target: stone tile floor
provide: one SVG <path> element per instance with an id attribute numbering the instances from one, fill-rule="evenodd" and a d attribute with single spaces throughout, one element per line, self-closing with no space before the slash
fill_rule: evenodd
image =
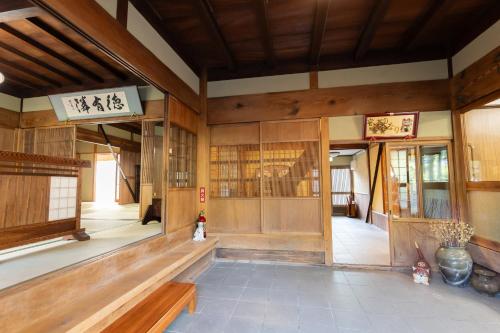
<path id="1" fill-rule="evenodd" d="M 413 283 L 409 274 L 395 272 L 373 271 L 342 271 L 325 267 L 255 264 L 217 262 L 197 280 L 198 294 L 198 305 L 195 315 L 190 315 L 185 312 L 168 328 L 166 332 L 187 333 L 287 333 L 360 332 L 427 332 L 453 333 L 470 332 L 500 332 L 500 295 L 494 298 L 478 294 L 470 287 L 462 289 L 445 285 L 436 274 L 430 286 L 417 285 Z"/>

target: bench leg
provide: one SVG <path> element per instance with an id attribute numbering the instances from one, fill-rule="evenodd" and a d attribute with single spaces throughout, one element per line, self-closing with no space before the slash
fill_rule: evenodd
<path id="1" fill-rule="evenodd" d="M 196 293 L 192 298 L 188 304 L 188 310 L 189 314 L 193 314 L 195 312 L 196 308 Z"/>

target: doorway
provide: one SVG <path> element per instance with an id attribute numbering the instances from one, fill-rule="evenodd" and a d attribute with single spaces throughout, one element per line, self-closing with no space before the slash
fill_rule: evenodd
<path id="1" fill-rule="evenodd" d="M 117 164 L 112 154 L 110 153 L 97 153 L 95 157 L 96 158 L 95 185 L 95 202 L 103 204 L 108 203 L 113 203 L 119 200 L 118 182 L 117 175 Z"/>
<path id="2" fill-rule="evenodd" d="M 332 203 L 332 231 L 334 263 L 349 265 L 368 265 L 385 266 L 390 265 L 389 240 L 388 228 L 384 228 L 376 223 L 379 203 L 383 200 L 383 186 L 382 177 L 375 177 L 375 171 L 378 145 L 361 144 L 345 146 L 331 146 L 330 152 L 331 191 Z M 377 173 L 382 172 L 380 164 Z"/>

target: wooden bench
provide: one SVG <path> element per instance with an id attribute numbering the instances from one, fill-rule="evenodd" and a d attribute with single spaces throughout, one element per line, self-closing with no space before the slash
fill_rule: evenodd
<path id="1" fill-rule="evenodd" d="M 188 283 L 168 282 L 158 289 L 119 318 L 102 332 L 110 333 L 114 332 L 121 333 L 163 332 L 176 318 L 187 305 L 190 314 L 194 313 L 196 305 L 196 288 L 194 284 Z"/>

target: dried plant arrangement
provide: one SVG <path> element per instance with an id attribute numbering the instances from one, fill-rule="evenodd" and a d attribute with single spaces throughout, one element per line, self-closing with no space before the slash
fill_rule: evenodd
<path id="1" fill-rule="evenodd" d="M 442 247 L 465 247 L 470 240 L 474 232 L 474 228 L 470 225 L 466 223 L 460 222 L 439 221 L 441 222 L 435 222 L 431 224 L 431 230 L 439 240 Z"/>

